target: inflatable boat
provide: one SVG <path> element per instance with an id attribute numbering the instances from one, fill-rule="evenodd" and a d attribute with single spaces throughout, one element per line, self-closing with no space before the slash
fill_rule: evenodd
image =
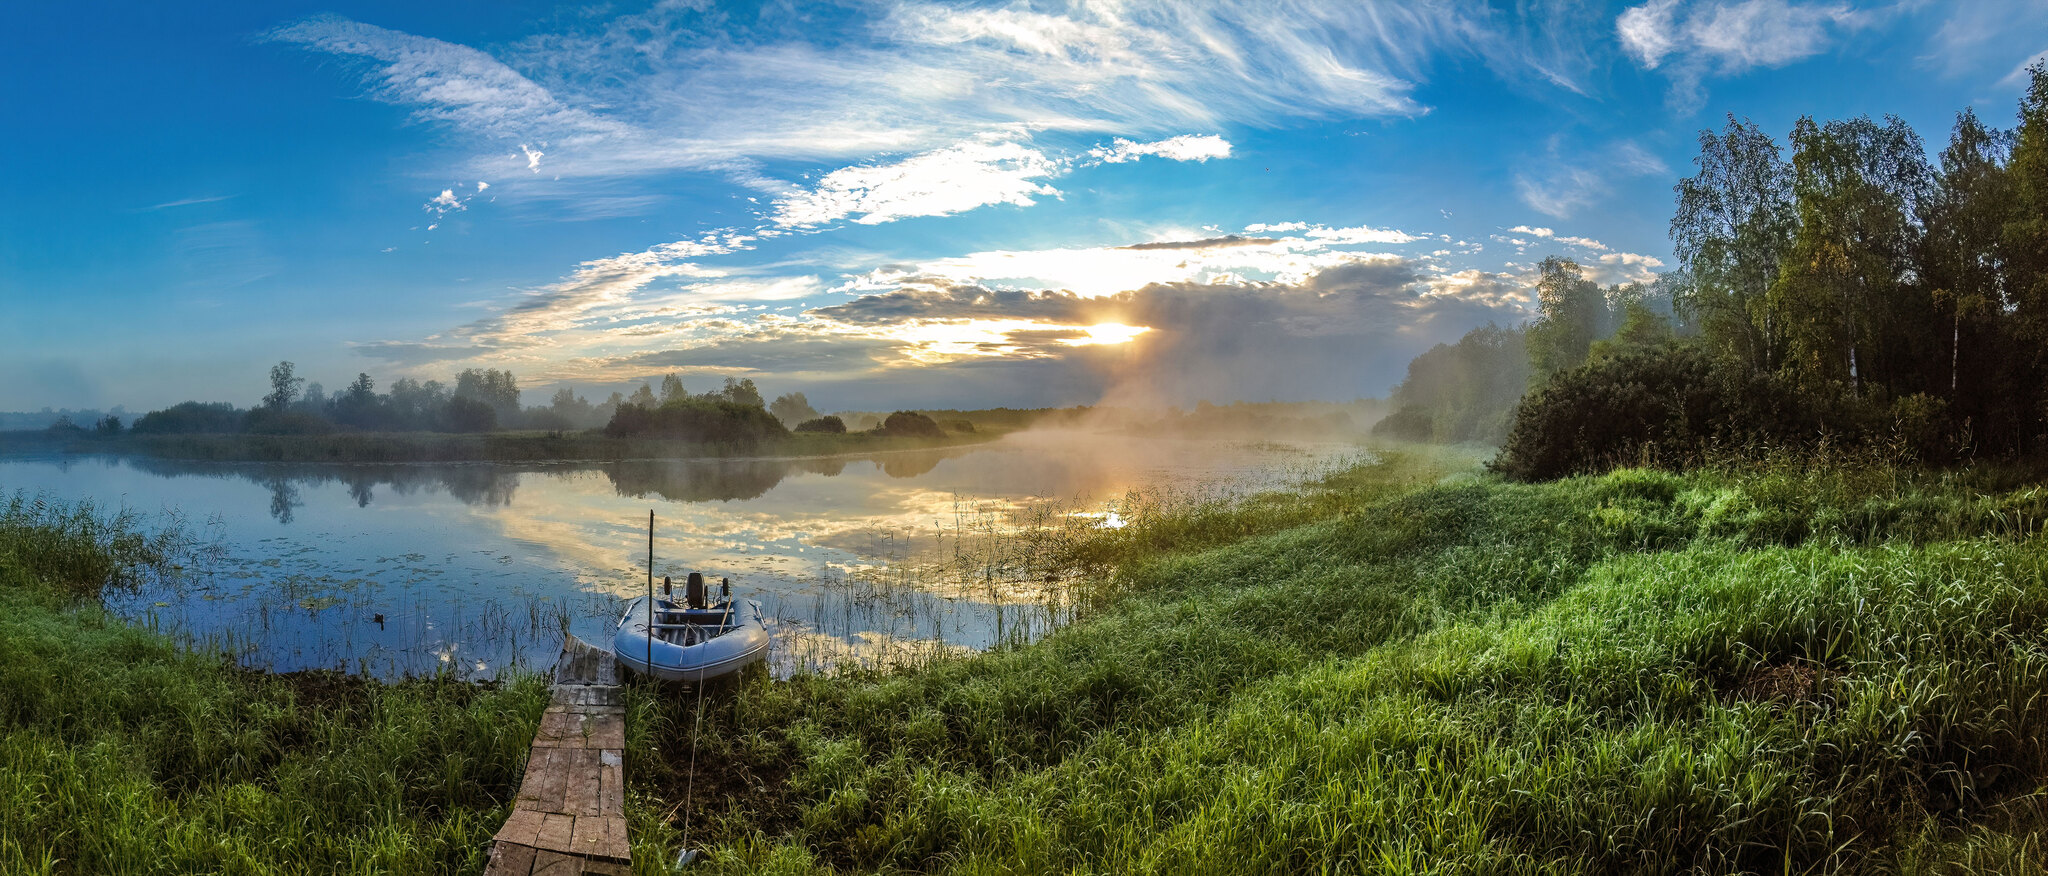
<path id="1" fill-rule="evenodd" d="M 632 671 L 671 681 L 699 682 L 733 673 L 766 657 L 770 641 L 759 602 L 729 597 L 716 601 L 703 598 L 702 584 L 693 583 L 689 598 L 680 604 L 668 597 L 655 597 L 651 612 L 647 597 L 634 598 L 624 611 L 612 643 L 616 660 Z"/>

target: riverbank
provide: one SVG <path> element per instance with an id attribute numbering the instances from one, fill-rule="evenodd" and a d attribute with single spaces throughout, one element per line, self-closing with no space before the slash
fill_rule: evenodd
<path id="1" fill-rule="evenodd" d="M 1810 872 L 1900 873 L 2039 872 L 2048 821 L 2048 551 L 2039 539 L 2048 493 L 1991 472 L 1954 475 L 1796 463 L 1681 475 L 1636 470 L 1538 485 L 1514 485 L 1393 455 L 1281 499 L 1173 510 L 1080 546 L 1075 561 L 1116 571 L 1091 586 L 1087 618 L 1040 641 L 887 676 L 806 678 L 714 697 L 698 736 L 698 822 L 716 872 L 1522 872 L 1535 873 Z M 688 703 L 670 704 L 653 723 L 661 751 L 689 751 Z M 656 784 L 674 800 L 688 785 L 679 755 Z"/>
<path id="2" fill-rule="evenodd" d="M 637 861 L 672 858 L 687 810 L 704 872 L 1684 872 L 2038 872 L 2048 823 L 2048 696 L 2048 495 L 2030 472 L 1943 473 L 1790 461 L 1678 475 L 1637 470 L 1535 485 L 1502 483 L 1462 461 L 1393 453 L 1293 491 L 1232 502 L 1130 504 L 1123 526 L 1027 545 L 1072 580 L 1079 620 L 1036 643 L 932 660 L 914 670 L 711 685 L 697 729 L 694 697 L 629 691 L 629 805 Z M 488 690 L 433 682 L 332 684 L 348 694 L 308 693 L 294 677 L 252 676 L 114 622 L 75 599 L 148 551 L 56 512 L 26 512 L 32 525 L 0 529 L 0 773 L 0 870 L 88 872 L 83 863 L 41 867 L 44 856 L 118 865 L 162 845 L 170 872 L 256 870 L 343 859 L 350 870 L 472 871 L 512 789 L 545 692 L 529 679 Z"/>
<path id="3" fill-rule="evenodd" d="M 398 433 L 333 433 L 321 435 L 202 434 L 194 435 L 125 435 L 113 437 L 39 432 L 0 432 L 0 455 L 47 454 L 113 454 L 187 461 L 379 463 L 412 462 L 535 462 L 762 457 L 816 457 L 965 446 L 996 440 L 1002 433 L 954 433 L 939 437 L 891 436 L 873 433 L 798 433 L 745 446 L 642 438 L 612 438 L 596 432 Z"/>

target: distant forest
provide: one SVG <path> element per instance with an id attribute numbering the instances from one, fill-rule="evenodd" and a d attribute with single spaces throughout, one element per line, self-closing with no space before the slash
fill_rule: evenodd
<path id="1" fill-rule="evenodd" d="M 1494 467 L 1515 477 L 1544 478 L 1626 462 L 1683 462 L 1741 447 L 1861 447 L 1932 463 L 2048 452 L 2048 67 L 2034 65 L 2014 130 L 1987 125 L 1968 109 L 1958 115 L 1947 146 L 1932 160 L 1920 136 L 1899 118 L 1797 121 L 1783 145 L 1751 122 L 1730 117 L 1721 132 L 1702 131 L 1695 175 L 1679 180 L 1670 232 L 1679 267 L 1653 284 L 1600 287 L 1568 259 L 1548 258 L 1539 270 L 1537 317 L 1522 327 L 1485 326 L 1418 356 L 1393 394 L 1395 412 L 1375 427 L 1379 435 L 1417 440 L 1502 442 Z"/>

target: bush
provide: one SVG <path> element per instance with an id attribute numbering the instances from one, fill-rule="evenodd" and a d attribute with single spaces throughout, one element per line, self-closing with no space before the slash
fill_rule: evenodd
<path id="1" fill-rule="evenodd" d="M 1744 423 L 1769 423 L 1753 415 L 1783 407 L 1770 403 L 1768 387 L 1763 381 L 1748 381 L 1732 391 L 1705 354 L 1689 347 L 1623 353 L 1563 372 L 1519 403 L 1508 439 L 1489 468 L 1524 481 L 1546 480 L 1622 464 L 1697 459 L 1716 441 L 1755 432 Z"/>
<path id="2" fill-rule="evenodd" d="M 809 432 L 843 434 L 848 430 L 841 418 L 835 415 L 828 415 L 806 420 L 796 427 L 794 431 L 799 432 Z"/>
<path id="3" fill-rule="evenodd" d="M 788 436 L 788 431 L 777 418 L 759 406 L 701 397 L 674 399 L 655 407 L 632 404 L 621 405 L 605 428 L 605 434 L 611 437 L 654 437 L 749 448 L 767 439 Z"/>
<path id="4" fill-rule="evenodd" d="M 243 416 L 233 404 L 225 402 L 206 403 L 186 401 L 162 410 L 149 412 L 138 418 L 130 427 L 130 432 L 142 434 L 234 433 L 241 428 Z"/>
<path id="5" fill-rule="evenodd" d="M 921 414 L 908 411 L 898 411 L 889 415 L 883 422 L 881 430 L 884 434 L 895 437 L 943 437 L 944 433 L 935 421 Z"/>
<path id="6" fill-rule="evenodd" d="M 965 419 L 949 419 L 944 422 L 943 426 L 946 429 L 959 434 L 976 434 L 976 429 L 972 422 Z"/>

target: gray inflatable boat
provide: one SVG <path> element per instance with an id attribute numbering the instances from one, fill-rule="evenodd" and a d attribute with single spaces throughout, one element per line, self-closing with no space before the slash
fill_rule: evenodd
<path id="1" fill-rule="evenodd" d="M 613 640 L 613 651 L 618 662 L 633 671 L 672 681 L 700 682 L 732 673 L 766 658 L 770 641 L 759 602 L 740 598 L 702 602 L 702 608 L 657 597 L 650 615 L 647 596 L 631 600 L 623 614 Z"/>

